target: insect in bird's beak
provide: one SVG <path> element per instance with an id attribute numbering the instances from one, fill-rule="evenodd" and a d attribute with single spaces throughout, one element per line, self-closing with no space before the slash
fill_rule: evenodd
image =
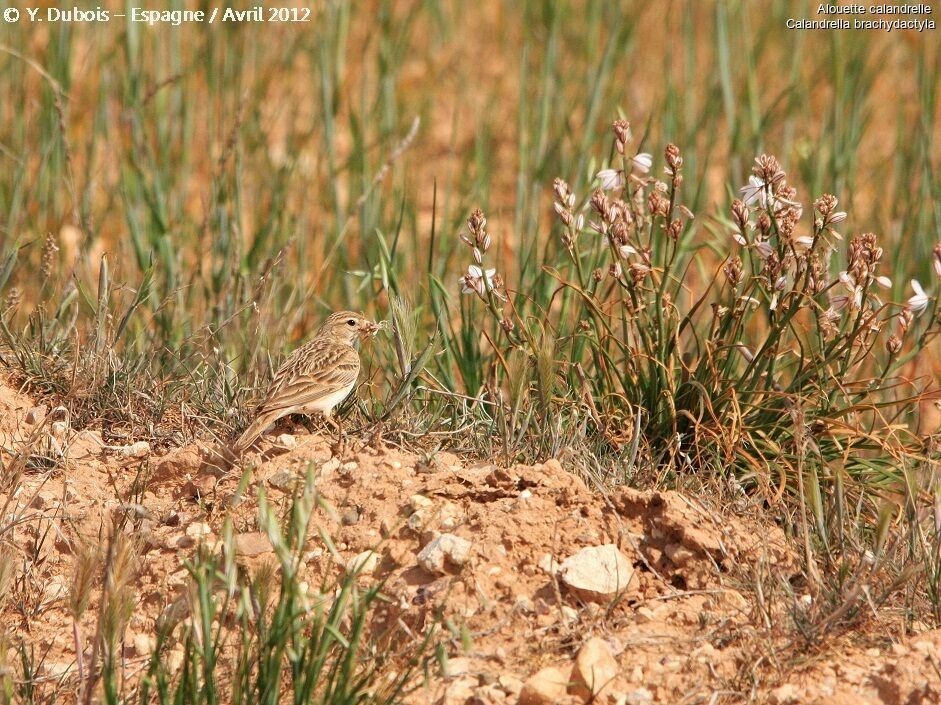
<path id="1" fill-rule="evenodd" d="M 365 334 L 371 336 L 375 336 L 378 332 L 380 330 L 386 327 L 387 321 L 383 320 L 378 323 L 369 322 L 366 327 Z"/>

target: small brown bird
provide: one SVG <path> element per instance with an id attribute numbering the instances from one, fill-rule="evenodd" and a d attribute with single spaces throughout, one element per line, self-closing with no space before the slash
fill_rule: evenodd
<path id="1" fill-rule="evenodd" d="M 328 420 L 333 409 L 349 395 L 355 386 L 360 369 L 359 353 L 353 344 L 359 339 L 375 335 L 381 326 L 369 320 L 359 313 L 342 310 L 329 316 L 312 339 L 290 355 L 277 371 L 263 400 L 255 411 L 255 418 L 234 444 L 233 450 L 238 456 L 249 448 L 269 425 L 290 414 L 310 414 L 320 411 Z"/>

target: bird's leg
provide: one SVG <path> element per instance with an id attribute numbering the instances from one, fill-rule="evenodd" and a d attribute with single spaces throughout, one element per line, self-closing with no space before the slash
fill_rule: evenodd
<path id="1" fill-rule="evenodd" d="M 341 456 L 344 451 L 342 426 L 339 417 L 333 418 L 330 414 L 326 413 L 324 415 L 324 419 L 335 431 L 336 435 L 331 449 L 335 456 Z"/>
<path id="2" fill-rule="evenodd" d="M 310 416 L 306 415 L 298 416 L 300 424 L 307 430 L 308 434 L 313 434 L 316 428 L 314 423 Z"/>

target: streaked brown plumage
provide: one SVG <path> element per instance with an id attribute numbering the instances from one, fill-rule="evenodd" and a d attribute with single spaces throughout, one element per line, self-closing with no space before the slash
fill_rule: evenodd
<path id="1" fill-rule="evenodd" d="M 360 369 L 359 355 L 354 345 L 357 339 L 373 335 L 379 330 L 379 325 L 368 320 L 361 314 L 349 311 L 340 311 L 329 316 L 313 339 L 293 352 L 279 368 L 255 414 L 255 418 L 234 444 L 233 451 L 239 455 L 250 447 L 267 427 L 279 419 L 294 413 L 309 414 L 320 412 L 329 418 L 333 408 L 347 397 L 354 388 Z"/>

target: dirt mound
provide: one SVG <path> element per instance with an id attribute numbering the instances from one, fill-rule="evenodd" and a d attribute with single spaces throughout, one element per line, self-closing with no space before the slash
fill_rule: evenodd
<path id="1" fill-rule="evenodd" d="M 249 571 L 272 558 L 271 547 L 257 525 L 257 492 L 262 486 L 275 507 L 284 507 L 311 466 L 327 506 L 316 515 L 317 527 L 332 538 L 336 556 L 314 537 L 303 577 L 312 585 L 324 576 L 358 567 L 366 580 L 385 580 L 389 616 L 418 631 L 440 610 L 462 637 L 450 640 L 445 669 L 411 697 L 415 702 L 474 703 L 585 701 L 621 703 L 734 701 L 753 686 L 748 671 L 756 664 L 757 614 L 752 593 L 744 587 L 742 567 L 759 566 L 786 581 L 797 567 L 781 529 L 732 516 L 679 493 L 592 489 L 557 461 L 506 468 L 487 463 L 466 463 L 445 452 L 430 459 L 392 448 L 364 448 L 338 456 L 316 435 L 283 436 L 249 460 L 254 465 L 248 490 L 239 492 L 239 473 L 205 473 L 202 450 L 193 446 L 150 458 L 146 449 L 108 448 L 91 433 L 68 434 L 63 445 L 64 458 L 52 469 L 32 468 L 9 503 L 4 523 L 17 522 L 6 541 L 27 560 L 29 591 L 3 612 L 3 625 L 45 655 L 44 674 L 74 674 L 75 650 L 67 602 L 74 554 L 81 541 L 97 536 L 104 517 L 116 512 L 137 511 L 141 516 L 138 604 L 125 638 L 127 670 L 133 674 L 144 666 L 158 616 L 184 593 L 189 579 L 183 563 L 199 543 L 217 543 L 225 516 L 233 521 L 239 558 Z M 874 702 L 902 702 L 911 693 L 927 693 L 926 650 L 916 644 L 878 658 L 866 651 L 833 667 L 833 696 L 856 673 L 853 682 L 873 693 Z M 816 670 L 762 677 L 762 689 L 772 702 L 806 702 L 825 693 Z M 30 400 L 7 389 L 0 392 L 4 429 L 12 440 L 24 423 Z M 89 615 L 81 630 L 88 635 L 94 628 Z M 141 491 L 140 478 L 152 477 Z"/>

